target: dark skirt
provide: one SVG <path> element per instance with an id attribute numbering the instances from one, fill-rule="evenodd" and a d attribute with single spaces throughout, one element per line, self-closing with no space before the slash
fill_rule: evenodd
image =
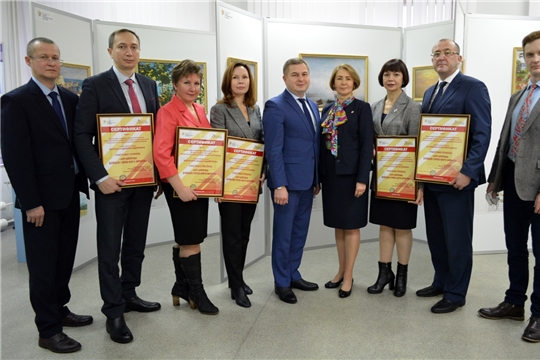
<path id="1" fill-rule="evenodd" d="M 325 164 L 326 174 L 321 176 L 322 188 L 323 212 L 323 221 L 325 226 L 338 229 L 344 229 L 348 230 L 361 228 L 367 225 L 368 201 L 368 192 L 369 184 L 366 184 L 366 190 L 363 195 L 357 198 L 354 195 L 356 187 L 356 174 L 352 175 L 337 175 L 335 169 L 335 158 L 330 151 L 325 150 L 324 160 Z"/>
<path id="2" fill-rule="evenodd" d="M 416 228 L 417 220 L 417 214 L 418 206 L 404 201 L 376 198 L 374 192 L 371 192 L 371 202 L 370 207 L 369 222 L 375 224 L 387 226 L 396 229 L 406 230 Z"/>
<path id="3" fill-rule="evenodd" d="M 180 245 L 193 245 L 202 243 L 207 236 L 208 213 L 209 203 L 208 198 L 199 198 L 194 201 L 184 202 L 179 198 L 173 197 L 173 188 L 170 184 L 162 182 L 163 190 L 165 195 L 171 216 L 174 233 L 175 242 Z"/>

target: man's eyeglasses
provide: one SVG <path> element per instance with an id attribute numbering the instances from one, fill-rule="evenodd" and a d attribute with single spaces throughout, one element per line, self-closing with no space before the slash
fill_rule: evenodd
<path id="1" fill-rule="evenodd" d="M 37 61 L 47 63 L 59 64 L 62 65 L 63 61 L 62 59 L 56 58 L 52 58 L 45 55 L 35 57 L 31 56 L 29 57 Z"/>
<path id="2" fill-rule="evenodd" d="M 448 57 L 454 54 L 460 55 L 459 54 L 458 52 L 447 51 L 443 51 L 445 52 L 436 52 L 430 55 L 434 59 L 440 58 L 439 57 L 442 55 L 446 57 Z"/>

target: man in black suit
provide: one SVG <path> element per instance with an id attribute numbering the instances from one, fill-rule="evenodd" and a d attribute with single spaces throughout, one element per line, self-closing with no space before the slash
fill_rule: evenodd
<path id="1" fill-rule="evenodd" d="M 52 40 L 45 38 L 36 38 L 28 42 L 26 64 L 31 67 L 32 78 L 28 83 L 0 97 L 2 134 L 1 141 L 4 164 L 16 194 L 15 205 L 26 214 L 26 220 L 23 224 L 24 241 L 29 275 L 30 300 L 36 315 L 35 320 L 39 333 L 39 346 L 61 354 L 79 350 L 82 345 L 62 332 L 63 326 L 82 326 L 92 324 L 92 316 L 83 316 L 72 313 L 66 305 L 70 299 L 69 283 L 75 258 L 79 227 L 79 191 L 88 195 L 88 186 L 84 172 L 75 153 L 73 143 L 73 125 L 78 98 L 75 94 L 55 85 L 55 81 L 60 74 L 61 61 L 59 48 Z"/>
<path id="2" fill-rule="evenodd" d="M 120 29 L 110 34 L 108 51 L 114 63 L 112 69 L 86 79 L 83 83 L 75 125 L 75 144 L 95 193 L 96 207 L 98 259 L 98 266 L 101 296 L 104 302 L 101 310 L 107 316 L 106 329 L 113 341 L 126 344 L 134 339 L 125 322 L 123 314 L 129 311 L 149 312 L 159 310 L 161 304 L 143 300 L 137 296 L 135 288 L 140 285 L 142 265 L 153 190 L 151 186 L 123 188 L 124 182 L 109 175 L 100 158 L 97 146 L 97 133 L 96 115 L 118 113 L 151 113 L 155 116 L 159 107 L 156 83 L 152 80 L 134 72 L 139 60 L 140 44 L 139 38 L 132 30 Z M 122 270 L 121 276 L 118 264 L 120 259 Z"/>

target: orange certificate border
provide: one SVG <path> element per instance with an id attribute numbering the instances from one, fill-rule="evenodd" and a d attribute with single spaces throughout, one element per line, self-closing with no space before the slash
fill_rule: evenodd
<path id="1" fill-rule="evenodd" d="M 449 184 L 459 172 L 466 158 L 470 120 L 470 115 L 466 114 L 421 114 L 419 130 L 419 136 L 417 148 L 417 161 L 415 177 L 416 181 L 444 184 Z M 462 148 L 460 147 L 454 152 L 449 153 L 449 149 L 444 148 L 445 140 L 452 137 L 457 137 L 461 139 Z M 426 124 L 430 119 L 438 119 L 437 124 Z M 428 170 L 422 165 L 428 162 L 433 165 Z M 452 125 L 458 122 L 465 122 L 464 130 L 462 125 L 456 126 Z M 429 140 L 428 137 L 434 134 L 438 134 L 435 139 Z"/>
<path id="2" fill-rule="evenodd" d="M 181 147 L 180 141 L 184 140 L 181 136 L 181 131 L 185 129 L 197 132 L 204 135 L 206 139 L 213 139 L 216 135 L 223 136 L 223 143 L 221 147 L 220 159 L 221 167 L 218 169 L 219 173 L 213 172 L 204 176 L 202 174 L 199 178 L 201 184 L 208 184 L 215 182 L 216 176 L 220 177 L 219 193 L 214 193 L 204 192 L 204 190 L 196 189 L 195 185 L 190 185 L 197 193 L 197 197 L 203 198 L 210 197 L 223 197 L 224 185 L 225 153 L 228 135 L 228 129 L 214 129 L 177 126 L 176 139 L 175 162 L 178 169 L 179 167 L 181 159 L 180 155 Z M 191 170 L 197 172 L 204 172 L 208 170 L 206 166 L 201 162 L 196 163 L 192 163 Z M 215 147 L 215 144 L 205 144 L 203 140 L 196 146 L 209 147 L 211 146 Z M 178 198 L 178 194 L 174 190 L 173 196 Z M 178 175 L 182 178 L 180 170 Z M 200 141 L 205 139 L 196 139 Z"/>
<path id="3" fill-rule="evenodd" d="M 260 178 L 262 175 L 264 163 L 264 142 L 244 138 L 234 137 L 230 136 L 227 140 L 225 174 L 227 173 L 227 169 L 236 167 L 237 161 L 232 162 L 232 157 L 244 159 L 242 162 L 244 164 L 247 159 L 254 156 L 261 157 L 260 166 L 253 168 L 257 165 L 251 165 L 252 170 L 251 172 L 259 175 L 257 177 L 247 179 L 247 183 L 246 188 L 251 187 L 252 183 L 257 185 L 256 194 L 256 200 L 247 200 L 242 198 L 241 195 L 234 194 L 233 192 L 227 193 L 227 186 L 229 182 L 225 176 L 224 179 L 224 193 L 221 199 L 224 202 L 232 202 L 241 203 L 258 204 L 261 186 Z M 236 141 L 245 144 L 262 144 L 262 151 L 252 151 L 251 153 L 229 152 L 230 140 Z"/>
<path id="4" fill-rule="evenodd" d="M 103 159 L 104 147 L 108 145 L 103 140 L 103 134 L 111 131 L 103 131 L 105 130 L 101 125 L 101 117 L 124 119 L 128 118 L 132 120 L 143 117 L 145 121 L 150 117 L 150 129 L 133 129 L 138 126 L 131 121 L 130 120 L 128 125 L 115 125 L 115 128 L 122 128 L 122 133 L 134 135 L 137 132 L 149 133 L 149 137 L 150 154 L 142 154 L 140 158 L 137 158 L 138 155 L 130 154 L 130 157 L 136 157 L 136 159 L 130 159 L 130 161 L 140 164 L 146 163 L 152 166 L 151 176 L 137 181 L 137 177 L 135 175 L 136 169 L 132 169 L 130 174 L 117 176 L 111 174 L 109 175 L 122 181 L 126 182 L 125 188 L 131 187 L 148 186 L 152 186 L 157 185 L 157 175 L 153 159 L 153 145 L 154 123 L 154 118 L 152 113 L 137 113 L 139 114 L 127 113 L 123 114 L 116 113 L 112 114 L 96 114 L 97 129 L 98 137 L 97 135 L 99 156 L 104 166 L 114 167 L 115 165 L 109 164 Z"/>
<path id="5" fill-rule="evenodd" d="M 416 171 L 417 141 L 417 136 L 377 136 L 375 143 L 376 154 L 375 157 L 375 196 L 378 198 L 402 201 L 416 201 L 418 190 L 418 185 L 414 178 Z M 385 155 L 397 155 L 397 154 L 411 151 L 403 151 L 403 146 L 396 145 L 388 146 L 381 146 L 385 148 L 380 150 L 379 141 L 383 139 L 393 141 L 405 140 L 410 139 L 414 141 L 414 158 L 412 166 L 415 168 L 410 172 L 410 176 L 406 176 L 401 172 L 396 172 L 392 173 L 397 186 L 384 192 L 379 187 L 379 180 L 383 175 L 379 170 L 386 169 L 394 165 L 402 165 L 398 158 L 394 159 L 393 163 L 380 169 L 378 165 L 381 157 Z M 414 193 L 413 198 L 403 194 L 401 190 L 405 189 L 410 181 L 414 181 Z"/>

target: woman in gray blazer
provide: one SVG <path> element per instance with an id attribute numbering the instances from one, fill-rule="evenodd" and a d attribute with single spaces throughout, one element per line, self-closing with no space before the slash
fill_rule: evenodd
<path id="1" fill-rule="evenodd" d="M 249 66 L 241 62 L 236 62 L 228 66 L 224 74 L 221 87 L 224 97 L 211 108 L 210 115 L 211 127 L 228 129 L 228 135 L 231 136 L 263 141 L 263 132 L 260 111 L 254 95 L 255 85 Z M 252 294 L 251 288 L 244 283 L 243 272 L 252 221 L 256 210 L 256 204 L 224 202 L 217 198 L 221 220 L 222 245 L 229 286 L 231 290 L 231 297 L 240 307 L 250 307 L 251 303 L 246 295 Z M 265 181 L 263 176 L 260 181 Z"/>
<path id="2" fill-rule="evenodd" d="M 412 229 L 416 227 L 417 213 L 417 205 L 422 204 L 423 194 L 423 189 L 419 189 L 417 198 L 415 202 L 408 202 L 376 198 L 373 190 L 372 192 L 369 222 L 380 225 L 379 239 L 380 247 L 379 274 L 375 284 L 367 289 L 370 294 L 376 294 L 381 293 L 387 284 L 397 298 L 402 296 L 406 293 L 407 271 L 412 245 Z M 376 135 L 418 135 L 421 106 L 406 95 L 403 89 L 409 82 L 409 77 L 407 67 L 401 59 L 391 59 L 384 64 L 378 76 L 379 83 L 388 91 L 385 98 L 371 105 L 373 114 L 374 128 Z M 397 280 L 391 268 L 394 245 L 396 246 L 398 255 L 397 274 Z M 376 178 L 371 183 L 376 184 Z"/>

